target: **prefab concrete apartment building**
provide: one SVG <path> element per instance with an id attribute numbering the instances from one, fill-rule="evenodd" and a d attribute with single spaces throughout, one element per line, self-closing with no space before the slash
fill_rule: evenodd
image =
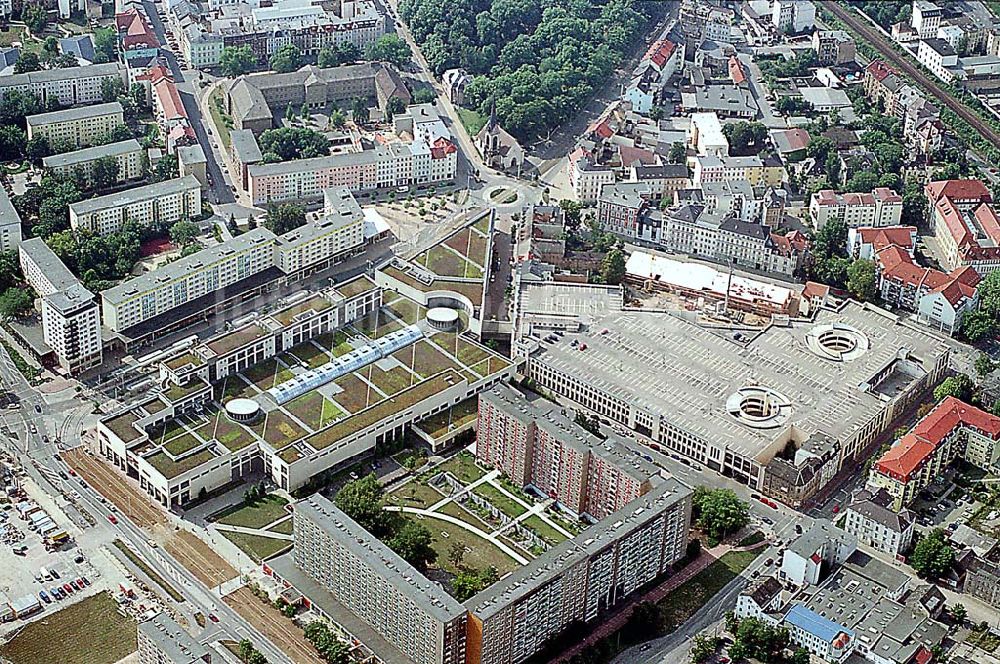
<path id="1" fill-rule="evenodd" d="M 43 167 L 57 174 L 81 173 L 87 178 L 91 177 L 95 163 L 100 159 L 107 157 L 114 158 L 118 170 L 115 182 L 120 183 L 137 179 L 142 176 L 142 155 L 145 151 L 136 139 L 127 140 L 53 155 L 43 158 Z"/>
<path id="2" fill-rule="evenodd" d="M 124 125 L 123 109 L 117 101 L 110 103 L 71 108 L 52 112 L 27 116 L 27 135 L 29 139 L 40 137 L 48 139 L 50 145 L 69 144 L 78 149 L 98 144 L 113 130 Z"/>
<path id="3" fill-rule="evenodd" d="M 27 282 L 41 298 L 43 336 L 46 344 L 52 349 L 61 367 L 67 372 L 74 373 L 101 364 L 103 350 L 100 319 L 96 299 L 69 270 L 40 238 L 32 238 L 21 243 L 19 249 L 19 259 Z"/>
<path id="4" fill-rule="evenodd" d="M 199 216 L 202 212 L 201 184 L 193 174 L 183 177 L 163 181 L 69 204 L 69 216 L 71 227 L 75 230 L 84 230 L 102 235 L 118 231 L 129 222 L 144 226 L 160 222 L 171 223 Z"/>
<path id="5" fill-rule="evenodd" d="M 44 107 L 52 100 L 56 100 L 62 106 L 93 104 L 102 101 L 101 86 L 103 81 L 117 79 L 126 85 L 127 81 L 126 69 L 118 63 L 110 63 L 66 68 L 59 68 L 6 76 L 0 76 L 0 99 L 11 91 L 29 92 L 37 95 Z"/>
<path id="6" fill-rule="evenodd" d="M 462 604 L 420 573 L 319 494 L 295 505 L 294 547 L 292 552 L 265 562 L 265 571 L 304 594 L 312 609 L 340 623 L 358 623 L 366 633 L 364 640 L 383 661 L 404 664 L 518 664 L 541 650 L 546 643 L 572 625 L 595 622 L 601 612 L 620 603 L 646 584 L 662 576 L 685 555 L 690 519 L 692 490 L 673 479 L 665 479 L 656 487 L 573 538 L 553 548 Z"/>

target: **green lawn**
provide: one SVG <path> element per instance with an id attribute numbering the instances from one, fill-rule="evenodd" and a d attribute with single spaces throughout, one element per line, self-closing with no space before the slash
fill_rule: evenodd
<path id="1" fill-rule="evenodd" d="M 485 471 L 476 466 L 472 454 L 466 451 L 462 451 L 436 468 L 437 470 L 450 472 L 453 476 L 461 482 L 468 483 L 474 482 L 485 475 Z"/>
<path id="2" fill-rule="evenodd" d="M 249 534 L 225 531 L 219 531 L 225 537 L 242 550 L 256 562 L 270 557 L 292 546 L 292 542 L 288 540 L 278 539 Z"/>
<path id="3" fill-rule="evenodd" d="M 483 498 L 510 517 L 515 518 L 528 511 L 519 503 L 489 484 L 481 484 L 472 491 Z"/>
<path id="4" fill-rule="evenodd" d="M 438 513 L 443 513 L 461 520 L 482 530 L 488 533 L 492 531 L 494 527 L 484 522 L 477 516 L 466 509 L 461 505 L 453 501 L 447 503 L 434 512 Z"/>
<path id="5" fill-rule="evenodd" d="M 137 650 L 136 623 L 132 618 L 119 615 L 117 604 L 108 593 L 100 593 L 78 602 L 26 626 L 14 639 L 0 647 L 0 655 L 15 664 L 40 664 L 46 662 L 58 662 L 62 664 L 114 664 Z"/>
<path id="6" fill-rule="evenodd" d="M 278 496 L 270 495 L 252 505 L 246 505 L 242 504 L 234 506 L 212 516 L 211 520 L 227 525 L 240 526 L 250 528 L 262 528 L 288 514 L 284 507 L 288 501 Z"/>
<path id="7" fill-rule="evenodd" d="M 466 130 L 471 137 L 475 137 L 486 123 L 488 118 L 480 114 L 474 110 L 460 107 L 456 107 L 459 118 Z"/>
<path id="8" fill-rule="evenodd" d="M 220 135 L 219 137 L 224 148 L 228 151 L 231 142 L 230 135 L 232 124 L 232 119 L 225 110 L 224 93 L 221 87 L 217 87 L 211 94 L 209 98 L 209 106 L 213 121 Z"/>
<path id="9" fill-rule="evenodd" d="M 293 519 L 289 519 L 267 529 L 269 532 L 273 532 L 290 535 L 293 534 L 294 528 L 294 524 Z"/>
<path id="10" fill-rule="evenodd" d="M 534 515 L 522 521 L 522 525 L 533 531 L 547 543 L 554 546 L 566 540 L 567 538 L 544 521 L 539 517 Z"/>
<path id="11" fill-rule="evenodd" d="M 394 491 L 388 497 L 388 503 L 406 507 L 427 508 L 441 500 L 444 496 L 434 488 L 416 481 L 410 481 Z"/>
<path id="12" fill-rule="evenodd" d="M 516 569 L 519 565 L 496 546 L 480 537 L 453 524 L 435 518 L 425 518 L 416 521 L 427 528 L 432 534 L 432 546 L 438 555 L 436 565 L 442 569 L 454 574 L 458 571 L 448 559 L 448 551 L 453 542 L 458 542 L 472 551 L 466 551 L 462 564 L 468 568 L 481 569 L 491 565 L 496 567 L 501 576 Z M 411 514 L 405 518 L 414 518 Z"/>
<path id="13" fill-rule="evenodd" d="M 761 551 L 729 552 L 663 598 L 658 604 L 662 612 L 662 617 L 659 634 L 650 636 L 664 635 L 675 630 L 700 608 L 708 603 L 712 597 L 745 569 L 760 555 Z"/>

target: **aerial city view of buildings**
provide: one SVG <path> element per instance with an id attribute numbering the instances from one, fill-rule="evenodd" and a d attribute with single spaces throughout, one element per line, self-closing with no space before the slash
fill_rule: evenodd
<path id="1" fill-rule="evenodd" d="M 0 2 L 0 397 L 0 660 L 14 664 L 314 664 L 766 663 L 1000 664 L 1000 101 L 1000 6 L 981 0 L 596 0 L 578 3 L 514 0 L 156 0 Z"/>

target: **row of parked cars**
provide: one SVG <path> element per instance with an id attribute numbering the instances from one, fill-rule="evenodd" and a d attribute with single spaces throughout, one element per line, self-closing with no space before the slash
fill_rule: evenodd
<path id="1" fill-rule="evenodd" d="M 38 594 L 39 598 L 46 603 L 50 603 L 54 600 L 61 600 L 75 592 L 83 591 L 85 587 L 90 586 L 90 582 L 85 576 L 81 576 L 74 579 L 67 579 L 62 584 L 57 583 L 46 590 L 43 588 Z M 35 576 L 36 581 L 43 583 L 46 581 L 61 580 L 61 576 L 56 569 L 48 570 L 41 567 Z"/>

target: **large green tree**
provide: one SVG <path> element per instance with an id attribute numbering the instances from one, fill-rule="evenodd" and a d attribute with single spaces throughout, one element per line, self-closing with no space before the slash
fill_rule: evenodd
<path id="1" fill-rule="evenodd" d="M 940 401 L 949 396 L 968 402 L 972 398 L 973 392 L 973 383 L 970 377 L 964 374 L 958 374 L 947 378 L 938 385 L 934 390 L 933 395 L 936 401 Z"/>
<path id="2" fill-rule="evenodd" d="M 952 567 L 955 557 L 955 550 L 947 541 L 945 533 L 942 529 L 935 529 L 919 539 L 908 561 L 910 565 L 922 578 L 931 579 L 936 579 L 946 574 Z"/>
<path id="3" fill-rule="evenodd" d="M 789 632 L 786 628 L 773 626 L 757 618 L 747 618 L 740 620 L 735 634 L 734 642 L 729 649 L 729 654 L 734 661 L 752 658 L 766 664 L 783 664 L 784 660 L 783 654 L 790 642 Z"/>
<path id="4" fill-rule="evenodd" d="M 33 297 L 30 289 L 24 288 L 7 288 L 0 296 L 0 318 L 7 320 L 21 316 L 31 310 L 33 305 Z"/>
<path id="5" fill-rule="evenodd" d="M 386 61 L 398 67 L 401 67 L 411 60 L 412 54 L 411 49 L 405 41 L 396 34 L 388 34 L 380 37 L 372 44 L 368 48 L 366 56 L 369 60 L 378 61 Z"/>
<path id="6" fill-rule="evenodd" d="M 275 162 L 329 155 L 329 140 L 321 133 L 305 127 L 282 127 L 275 129 L 269 129 L 262 132 L 258 138 L 258 143 L 265 162 Z"/>
<path id="7" fill-rule="evenodd" d="M 626 271 L 626 261 L 623 251 L 615 247 L 610 250 L 604 257 L 601 264 L 601 275 L 605 283 L 613 285 L 617 285 L 621 283 L 624 278 Z"/>
<path id="8" fill-rule="evenodd" d="M 711 489 L 700 485 L 695 491 L 693 499 L 694 517 L 699 528 L 705 532 L 712 539 L 719 540 L 737 531 L 749 523 L 750 513 L 748 504 L 742 500 L 730 489 Z"/>
<path id="9" fill-rule="evenodd" d="M 293 44 L 287 44 L 278 48 L 269 60 L 270 69 L 280 73 L 286 73 L 294 71 L 298 69 L 302 66 L 303 62 L 301 51 Z"/>
<path id="10" fill-rule="evenodd" d="M 41 64 L 38 54 L 28 51 L 22 51 L 19 55 L 14 65 L 14 73 L 17 74 L 33 72 L 41 69 Z"/>
<path id="11" fill-rule="evenodd" d="M 852 295 L 863 301 L 874 301 L 878 295 L 876 271 L 874 262 L 865 258 L 853 261 L 847 271 L 847 286 Z"/>
<path id="12" fill-rule="evenodd" d="M 388 540 L 387 545 L 405 560 L 419 570 L 423 571 L 437 559 L 437 554 L 432 545 L 432 535 L 426 527 L 414 521 L 407 519 L 399 526 Z"/>
<path id="13" fill-rule="evenodd" d="M 112 156 L 105 156 L 97 159 L 92 166 L 91 181 L 93 187 L 99 189 L 108 188 L 117 182 L 119 174 L 119 168 L 117 159 Z"/>
<path id="14" fill-rule="evenodd" d="M 193 242 L 200 234 L 200 230 L 197 224 L 189 220 L 180 220 L 172 225 L 169 232 L 171 242 L 179 246 L 185 247 Z"/>
<path id="15" fill-rule="evenodd" d="M 377 537 L 381 537 L 390 534 L 391 526 L 390 514 L 383 510 L 384 500 L 384 491 L 374 473 L 350 482 L 340 489 L 336 495 L 334 501 L 337 507 L 360 525 Z"/>
<path id="16" fill-rule="evenodd" d="M 236 77 L 251 72 L 256 65 L 256 59 L 253 52 L 249 46 L 242 46 L 238 47 L 227 47 L 223 48 L 219 65 L 223 74 L 229 77 Z"/>
<path id="17" fill-rule="evenodd" d="M 299 227 L 306 223 L 306 218 L 304 209 L 301 205 L 290 203 L 275 203 L 268 206 L 264 224 L 271 231 L 279 235 Z"/>

